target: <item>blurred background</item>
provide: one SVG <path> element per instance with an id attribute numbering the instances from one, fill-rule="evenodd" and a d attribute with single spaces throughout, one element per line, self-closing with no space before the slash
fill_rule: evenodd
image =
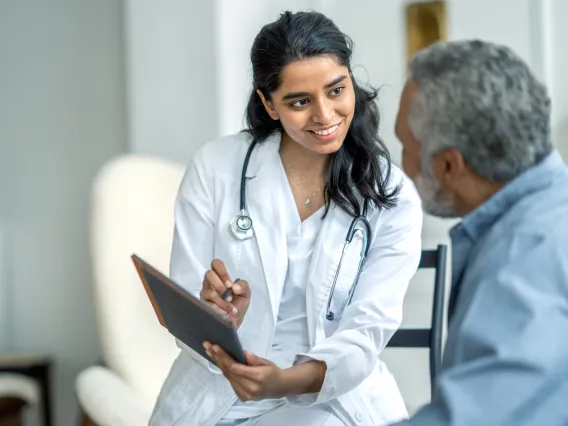
<path id="1" fill-rule="evenodd" d="M 454 0 L 430 3 L 422 10 L 413 2 L 398 0 L 162 0 L 0 0 L 0 365 L 3 372 L 25 367 L 50 368 L 48 390 L 53 408 L 53 425 L 69 426 L 79 424 L 81 411 L 75 385 L 79 373 L 105 358 L 101 336 L 110 326 L 100 305 L 96 305 L 96 261 L 114 248 L 113 237 L 93 245 L 93 184 L 106 163 L 126 154 L 161 161 L 179 172 L 198 147 L 206 141 L 241 130 L 250 84 L 249 50 L 257 31 L 284 10 L 314 9 L 330 16 L 355 42 L 354 73 L 361 80 L 380 87 L 381 133 L 398 165 L 401 149 L 394 135 L 394 122 L 409 53 L 437 39 L 481 38 L 508 45 L 529 63 L 538 77 L 548 86 L 552 99 L 554 144 L 568 158 L 568 60 L 566 53 L 568 4 L 565 0 Z M 385 357 L 400 383 L 411 412 L 429 399 L 428 366 L 425 351 L 388 350 Z M 427 323 L 431 306 L 431 285 L 420 285 L 417 278 L 409 290 L 405 307 L 405 324 Z M 446 233 L 452 222 L 425 218 L 423 244 L 427 249 L 448 241 Z M 42 424 L 41 390 L 28 382 L 18 390 L 30 401 L 25 424 Z M 118 349 L 111 355 L 125 360 L 145 352 L 134 341 L 130 347 Z M 125 333 L 136 333 L 135 326 L 155 321 L 148 309 L 149 318 L 140 322 L 134 314 Z M 128 256 L 115 260 L 133 274 Z M 158 383 L 168 366 L 163 361 L 154 380 Z M 167 268 L 167 252 L 157 255 L 159 264 Z M 170 238 L 170 222 L 157 226 Z M 145 393 L 146 406 L 150 406 L 154 390 Z M 121 196 L 127 197 L 132 186 L 121 186 Z M 139 240 L 148 228 L 138 227 Z M 133 221 L 140 210 L 129 210 Z M 170 183 L 168 195 L 178 189 Z M 3 392 L 0 373 L 0 398 Z"/>

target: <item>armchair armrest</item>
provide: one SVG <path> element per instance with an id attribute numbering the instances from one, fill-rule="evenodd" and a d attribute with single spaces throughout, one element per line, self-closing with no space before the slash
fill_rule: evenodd
<path id="1" fill-rule="evenodd" d="M 148 424 L 151 415 L 152 407 L 148 407 L 129 385 L 124 382 L 122 378 L 107 368 L 100 366 L 92 366 L 81 372 L 78 376 L 76 382 L 76 391 L 81 407 L 94 423 L 101 426 L 137 426 Z"/>

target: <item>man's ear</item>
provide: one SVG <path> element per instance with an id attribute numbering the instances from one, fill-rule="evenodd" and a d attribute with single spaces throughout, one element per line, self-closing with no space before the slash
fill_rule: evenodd
<path id="1" fill-rule="evenodd" d="M 262 102 L 265 108 L 265 109 L 269 115 L 273 120 L 278 120 L 279 118 L 278 113 L 273 109 L 271 101 L 268 101 L 264 96 L 262 92 L 258 89 L 256 91 Z"/>
<path id="2" fill-rule="evenodd" d="M 466 164 L 461 153 L 456 148 L 448 148 L 442 150 L 435 155 L 434 154 L 433 162 L 434 172 L 442 188 L 446 190 L 451 190 L 463 176 L 463 173 L 466 168 Z"/>

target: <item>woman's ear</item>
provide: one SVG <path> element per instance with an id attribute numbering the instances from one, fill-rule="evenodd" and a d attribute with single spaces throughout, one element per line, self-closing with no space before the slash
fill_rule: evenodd
<path id="1" fill-rule="evenodd" d="M 256 91 L 260 98 L 265 108 L 265 109 L 269 115 L 273 120 L 278 120 L 279 118 L 278 113 L 273 109 L 272 104 L 272 103 L 265 98 L 262 92 L 258 89 Z"/>

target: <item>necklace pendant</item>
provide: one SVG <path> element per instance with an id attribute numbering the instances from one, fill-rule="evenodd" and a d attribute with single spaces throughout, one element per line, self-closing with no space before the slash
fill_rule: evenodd
<path id="1" fill-rule="evenodd" d="M 310 198 L 307 198 L 304 203 L 306 207 L 310 207 L 311 206 L 311 202 Z"/>

